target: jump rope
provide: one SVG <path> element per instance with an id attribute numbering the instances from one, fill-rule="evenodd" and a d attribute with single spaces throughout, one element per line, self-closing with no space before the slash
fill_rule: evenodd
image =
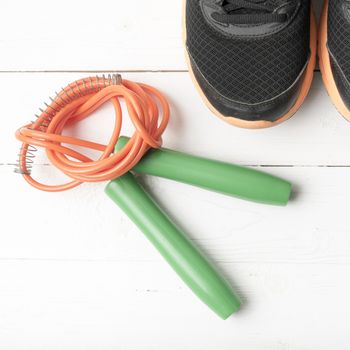
<path id="1" fill-rule="evenodd" d="M 192 291 L 220 317 L 226 319 L 241 308 L 241 301 L 226 280 L 180 228 L 179 229 L 138 183 L 132 173 L 145 174 L 161 177 L 185 183 L 245 200 L 274 205 L 287 205 L 291 192 L 291 184 L 284 180 L 256 170 L 194 156 L 162 148 L 162 136 L 168 125 L 170 110 L 167 100 L 158 90 L 151 86 L 122 79 L 120 75 L 110 75 L 106 77 L 91 77 L 75 81 L 58 93 L 38 116 L 37 120 L 17 130 L 16 137 L 22 144 L 19 156 L 17 172 L 21 173 L 26 181 L 37 189 L 50 192 L 57 192 L 71 189 L 85 182 L 95 182 L 110 181 L 105 190 L 108 196 L 128 215 Z M 106 145 L 63 135 L 66 126 L 82 121 L 107 102 L 112 102 L 115 112 L 115 123 L 110 142 Z M 31 176 L 36 148 L 43 148 L 52 164 L 71 179 L 68 183 L 52 186 L 40 183 Z M 126 108 L 135 130 L 131 138 L 120 136 L 123 117 L 121 99 L 125 102 Z M 81 153 L 69 147 L 69 145 L 100 151 L 101 155 L 97 160 L 93 160 Z"/>

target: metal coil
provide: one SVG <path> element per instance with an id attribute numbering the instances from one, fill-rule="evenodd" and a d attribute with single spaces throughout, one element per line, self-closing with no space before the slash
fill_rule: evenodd
<path id="1" fill-rule="evenodd" d="M 35 114 L 36 120 L 31 122 L 28 128 L 45 132 L 56 115 L 62 111 L 67 105 L 80 98 L 90 94 L 94 94 L 109 86 L 121 84 L 122 78 L 120 74 L 108 74 L 108 76 L 102 75 L 100 78 L 99 76 L 86 78 L 68 85 L 66 88 L 62 88 L 60 92 L 55 92 L 55 98 L 49 97 L 50 103 L 44 102 L 44 108 L 39 108 L 40 114 Z M 35 156 L 36 156 L 37 148 L 29 144 L 23 144 L 20 150 L 14 171 L 16 173 L 24 175 L 30 175 L 33 168 Z M 79 83 L 80 81 L 84 89 L 80 87 Z"/>

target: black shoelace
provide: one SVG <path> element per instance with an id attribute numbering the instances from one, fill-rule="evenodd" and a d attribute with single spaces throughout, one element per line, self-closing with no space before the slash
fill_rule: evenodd
<path id="1" fill-rule="evenodd" d="M 287 20 L 287 14 L 280 14 L 275 12 L 276 8 L 270 5 L 266 4 L 266 1 L 258 0 L 225 0 L 222 5 L 224 13 L 215 12 L 212 16 L 215 20 L 224 24 L 235 24 L 239 25 L 246 24 L 250 25 L 255 24 L 282 23 Z"/>

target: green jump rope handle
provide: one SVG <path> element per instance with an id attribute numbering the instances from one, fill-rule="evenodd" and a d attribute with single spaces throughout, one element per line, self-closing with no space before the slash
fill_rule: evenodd
<path id="1" fill-rule="evenodd" d="M 238 310 L 241 304 L 239 299 L 232 290 L 229 284 L 225 280 L 213 267 L 203 255 L 184 234 L 166 215 L 136 181 L 134 177 L 130 172 L 109 183 L 106 188 L 106 193 L 129 217 L 134 222 L 182 279 L 202 301 L 206 304 L 223 319 L 226 319 Z"/>
<path id="2" fill-rule="evenodd" d="M 169 179 L 193 185 L 210 190 L 242 199 L 260 203 L 276 205 L 287 205 L 291 194 L 292 186 L 289 182 L 274 176 L 252 169 L 226 163 L 193 156 L 167 149 L 161 149 L 155 150 L 151 149 L 132 170 L 137 173 L 146 174 Z M 125 137 L 121 137 L 117 143 L 116 150 L 117 151 L 124 147 L 127 143 L 129 139 Z"/>

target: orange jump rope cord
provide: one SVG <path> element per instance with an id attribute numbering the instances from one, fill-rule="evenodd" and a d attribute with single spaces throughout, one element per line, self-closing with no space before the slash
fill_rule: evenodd
<path id="1" fill-rule="evenodd" d="M 161 137 L 168 124 L 170 112 L 167 100 L 159 91 L 149 85 L 123 80 L 118 82 L 114 79 L 94 77 L 76 81 L 65 88 L 58 94 L 41 114 L 36 121 L 17 130 L 15 137 L 23 143 L 19 157 L 20 171 L 27 182 L 36 188 L 44 191 L 55 192 L 67 190 L 75 187 L 84 182 L 95 182 L 112 180 L 121 176 L 133 168 L 150 148 L 160 148 L 162 141 Z M 115 124 L 109 144 L 105 145 L 62 135 L 65 126 L 78 122 L 86 118 L 107 101 L 111 101 L 115 110 Z M 38 182 L 31 177 L 28 162 L 31 152 L 32 146 L 37 146 L 45 149 L 48 157 L 52 164 L 73 180 L 62 185 L 52 186 L 46 185 Z M 122 124 L 122 110 L 120 102 L 121 97 L 125 102 L 130 118 L 136 130 L 127 145 L 119 152 L 114 154 L 114 147 L 120 135 Z M 100 151 L 102 153 L 98 160 L 93 160 L 64 145 L 75 145 Z M 158 103 L 161 107 L 161 112 L 158 107 Z"/>

